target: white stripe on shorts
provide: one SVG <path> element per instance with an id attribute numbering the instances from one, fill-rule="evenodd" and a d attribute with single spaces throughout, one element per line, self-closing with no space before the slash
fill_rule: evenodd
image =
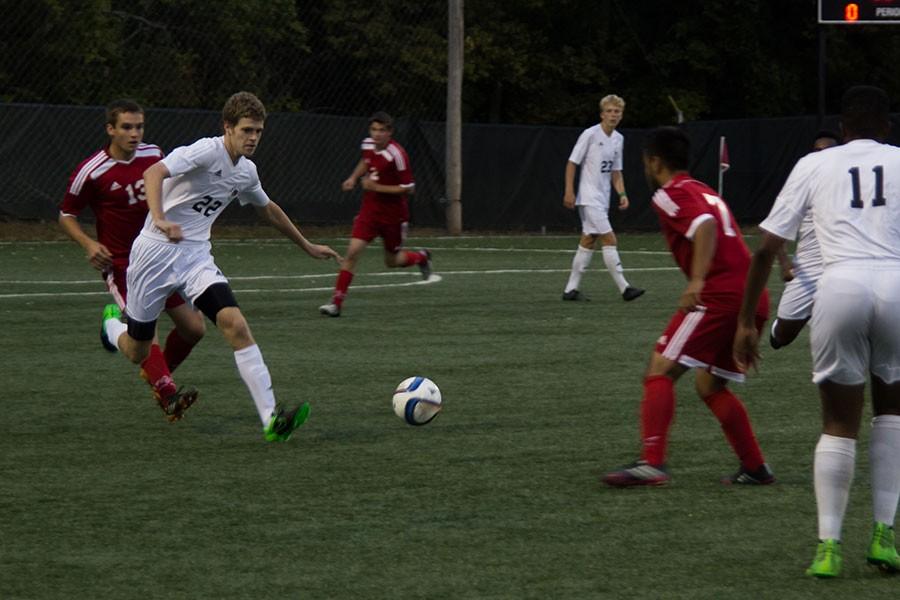
<path id="1" fill-rule="evenodd" d="M 667 345 L 662 355 L 669 360 L 676 361 L 680 355 L 685 344 L 705 315 L 705 307 L 698 307 L 697 309 L 686 316 Z"/>

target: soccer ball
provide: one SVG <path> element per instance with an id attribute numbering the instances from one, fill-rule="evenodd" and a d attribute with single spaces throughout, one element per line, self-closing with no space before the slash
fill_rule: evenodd
<path id="1" fill-rule="evenodd" d="M 393 396 L 393 408 L 396 415 L 405 420 L 408 424 L 416 426 L 425 425 L 435 418 L 442 408 L 442 398 L 440 390 L 436 384 L 428 378 L 417 376 L 405 379 L 397 387 Z"/>

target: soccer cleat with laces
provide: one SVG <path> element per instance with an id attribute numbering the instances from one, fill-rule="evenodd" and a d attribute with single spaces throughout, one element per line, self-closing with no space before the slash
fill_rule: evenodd
<path id="1" fill-rule="evenodd" d="M 665 466 L 666 465 L 652 465 L 643 460 L 639 460 L 623 467 L 616 471 L 610 472 L 603 476 L 602 481 L 606 484 L 613 487 L 650 486 L 657 486 L 666 484 L 671 478 Z"/>
<path id="2" fill-rule="evenodd" d="M 805 572 L 807 576 L 822 578 L 833 578 L 839 576 L 842 567 L 841 544 L 839 540 L 831 539 L 826 539 L 819 542 L 814 560 L 810 567 Z"/>
<path id="3" fill-rule="evenodd" d="M 895 545 L 895 538 L 893 528 L 883 523 L 875 523 L 871 542 L 866 557 L 868 563 L 888 573 L 900 573 L 900 556 L 897 551 Z"/>
<path id="4" fill-rule="evenodd" d="M 764 463 L 754 471 L 750 471 L 742 466 L 741 466 L 737 472 L 730 476 L 721 479 L 721 483 L 725 485 L 767 485 L 775 483 L 776 479 L 768 464 Z"/>
<path id="5" fill-rule="evenodd" d="M 334 303 L 330 303 L 319 306 L 319 310 L 320 314 L 331 317 L 339 317 L 341 312 L 340 308 Z"/>
<path id="6" fill-rule="evenodd" d="M 293 409 L 287 410 L 283 407 L 279 405 L 275 406 L 275 411 L 264 429 L 264 436 L 265 440 L 270 442 L 277 441 L 284 442 L 288 440 L 295 429 L 301 426 L 308 418 L 310 411 L 310 407 L 308 403 L 305 403 Z"/>
<path id="7" fill-rule="evenodd" d="M 185 387 L 175 388 L 175 384 L 170 377 L 166 376 L 162 378 L 154 384 L 145 370 L 141 368 L 140 376 L 150 387 L 154 398 L 169 422 L 173 423 L 183 418 L 185 413 L 198 399 L 199 391 L 192 387 Z"/>
<path id="8" fill-rule="evenodd" d="M 110 319 L 121 320 L 122 313 L 117 304 L 107 304 L 104 308 L 102 315 L 100 327 L 100 339 L 103 346 L 106 350 L 112 353 L 117 352 L 118 348 L 108 337 L 105 327 L 105 322 Z"/>
<path id="9" fill-rule="evenodd" d="M 431 253 L 428 249 L 424 249 L 418 252 L 423 256 L 425 260 L 419 263 L 418 265 L 422 275 L 422 279 L 427 281 L 431 277 L 432 271 Z"/>
<path id="10" fill-rule="evenodd" d="M 644 289 L 629 286 L 622 292 L 622 297 L 624 301 L 631 301 L 637 299 L 645 293 Z"/>
<path id="11" fill-rule="evenodd" d="M 573 290 L 567 291 L 562 294 L 562 301 L 589 301 L 589 298 L 576 289 L 577 290 Z"/>

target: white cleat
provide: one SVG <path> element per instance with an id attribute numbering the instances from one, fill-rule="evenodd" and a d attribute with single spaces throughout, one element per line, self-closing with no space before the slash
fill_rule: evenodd
<path id="1" fill-rule="evenodd" d="M 320 306 L 319 309 L 320 314 L 327 316 L 334 317 L 340 317 L 340 308 L 336 304 L 332 303 L 328 303 Z"/>

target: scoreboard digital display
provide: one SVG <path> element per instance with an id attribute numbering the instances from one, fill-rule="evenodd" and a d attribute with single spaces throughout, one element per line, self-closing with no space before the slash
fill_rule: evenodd
<path id="1" fill-rule="evenodd" d="M 900 23 L 900 0 L 819 0 L 819 24 L 893 24 Z"/>

